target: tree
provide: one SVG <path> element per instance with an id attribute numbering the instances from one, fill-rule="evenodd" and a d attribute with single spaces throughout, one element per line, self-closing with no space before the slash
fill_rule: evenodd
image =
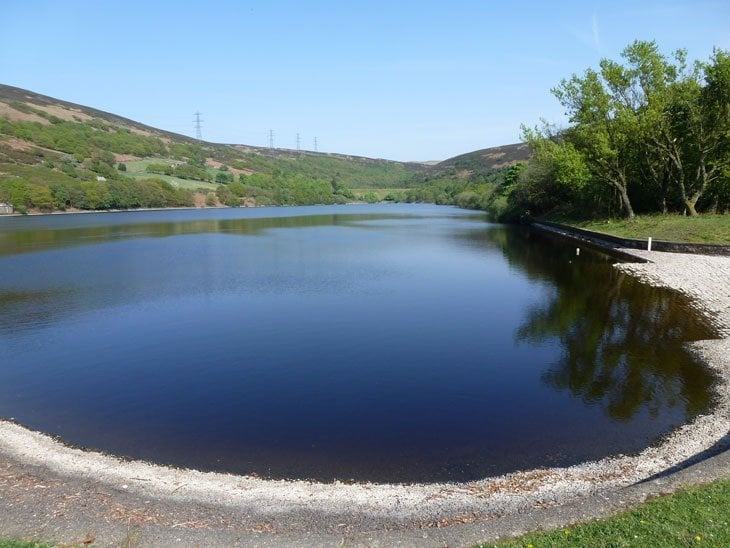
<path id="1" fill-rule="evenodd" d="M 591 181 L 591 173 L 583 155 L 570 140 L 566 139 L 566 132 L 561 132 L 546 123 L 541 128 L 529 129 L 522 126 L 522 138 L 530 147 L 532 154 L 532 167 L 526 170 L 522 167 L 505 176 L 505 186 L 519 182 L 528 193 L 529 200 L 543 212 L 558 205 L 574 202 L 580 195 L 583 189 Z"/>
<path id="2" fill-rule="evenodd" d="M 680 50 L 674 53 L 676 64 L 672 64 L 666 57 L 661 54 L 655 42 L 636 41 L 623 50 L 622 55 L 628 62 L 627 67 L 606 61 L 617 76 L 616 80 L 625 84 L 618 90 L 626 106 L 632 109 L 636 116 L 636 133 L 635 140 L 638 157 L 637 166 L 639 180 L 649 182 L 657 198 L 658 205 L 664 213 L 668 211 L 667 199 L 672 179 L 672 167 L 665 150 L 656 143 L 666 142 L 668 118 L 667 111 L 671 89 L 686 66 L 686 51 Z M 652 190 L 644 188 L 648 194 Z"/>
<path id="3" fill-rule="evenodd" d="M 563 80 L 559 87 L 552 89 L 553 93 L 567 110 L 571 122 L 575 124 L 571 131 L 572 141 L 587 161 L 587 165 L 593 177 L 606 183 L 615 189 L 619 194 L 626 217 L 633 218 L 635 214 L 629 194 L 630 173 L 635 151 L 632 140 L 635 134 L 636 122 L 632 111 L 624 105 L 617 93 L 611 90 L 618 82 L 620 76 L 611 70 L 611 66 L 603 62 L 601 74 L 590 69 L 581 77 L 574 75 L 568 80 Z"/>
<path id="4" fill-rule="evenodd" d="M 227 184 L 233 180 L 233 174 L 227 171 L 220 170 L 216 175 L 215 182 L 219 184 Z"/>
<path id="5" fill-rule="evenodd" d="M 690 215 L 697 215 L 697 206 L 707 189 L 723 188 L 721 181 L 729 164 L 730 114 L 730 55 L 717 49 L 709 63 L 696 63 L 688 67 L 685 51 L 679 50 L 670 58 L 661 54 L 655 42 L 635 41 L 622 51 L 625 64 L 606 59 L 601 60 L 599 72 L 589 69 L 581 76 L 574 75 L 552 90 L 569 115 L 572 126 L 563 134 L 582 156 L 593 178 L 607 183 L 619 194 L 625 215 L 634 217 L 634 200 L 636 196 L 650 199 L 664 211 L 668 210 L 668 199 L 673 191 Z"/>
<path id="6" fill-rule="evenodd" d="M 694 141 L 692 149 L 696 164 L 690 192 L 685 201 L 691 214 L 696 215 L 695 206 L 705 191 L 714 184 L 722 185 L 721 180 L 727 177 L 727 171 L 730 166 L 730 53 L 715 49 L 711 62 L 702 65 L 705 82 L 705 86 L 700 90 L 697 107 L 690 114 L 691 137 Z"/>
<path id="7" fill-rule="evenodd" d="M 688 213 L 693 216 L 698 214 L 697 205 L 708 189 L 717 186 L 721 187 L 728 161 L 730 130 L 728 115 L 730 108 L 730 56 L 725 52 L 716 49 L 709 63 L 695 63 L 687 68 L 684 51 L 680 51 L 675 54 L 678 64 L 675 68 L 676 78 L 667 85 L 662 94 L 657 93 L 653 104 L 658 105 L 659 114 L 654 116 L 653 131 L 647 134 L 646 141 L 654 147 L 654 155 L 664 162 L 662 171 L 677 189 L 682 203 Z"/>

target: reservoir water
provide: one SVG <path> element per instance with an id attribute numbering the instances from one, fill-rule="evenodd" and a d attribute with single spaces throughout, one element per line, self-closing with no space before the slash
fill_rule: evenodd
<path id="1" fill-rule="evenodd" d="M 576 257 L 574 244 L 524 228 L 489 224 L 482 214 L 446 207 L 422 205 L 356 205 L 341 206 L 140 212 L 0 218 L 0 415 L 80 446 L 165 464 L 270 477 L 411 482 L 468 480 L 539 466 L 568 465 L 613 454 L 637 452 L 711 406 L 711 375 L 682 349 L 684 342 L 713 336 L 679 294 L 646 286 L 612 268 L 613 258 L 585 249 Z"/>

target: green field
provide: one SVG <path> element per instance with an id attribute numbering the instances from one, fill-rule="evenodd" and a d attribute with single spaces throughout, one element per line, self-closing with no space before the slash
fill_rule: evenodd
<path id="1" fill-rule="evenodd" d="M 214 183 L 194 180 L 189 180 L 167 175 L 159 174 L 152 174 L 146 171 L 148 165 L 152 164 L 169 163 L 176 162 L 172 159 L 160 158 L 151 158 L 134 161 L 125 162 L 127 170 L 123 175 L 137 179 L 146 179 L 153 178 L 165 180 L 177 188 L 195 191 L 199 189 L 206 191 L 215 191 L 218 185 Z M 214 177 L 218 170 L 208 167 L 207 171 Z"/>
<path id="2" fill-rule="evenodd" d="M 705 486 L 692 488 L 652 500 L 636 508 L 609 518 L 563 528 L 554 531 L 534 533 L 496 544 L 485 544 L 481 546 L 533 548 L 560 546 L 591 547 L 659 547 L 711 546 L 724 547 L 730 546 L 730 480 L 723 480 Z"/>
<path id="3" fill-rule="evenodd" d="M 680 242 L 730 244 L 730 215 L 703 214 L 697 217 L 693 217 L 678 215 L 654 215 L 638 216 L 633 219 L 621 219 L 582 221 L 574 221 L 563 218 L 549 219 L 562 223 L 593 231 L 609 234 L 620 237 L 629 238 L 645 239 L 651 237 L 655 240 L 663 240 Z"/>

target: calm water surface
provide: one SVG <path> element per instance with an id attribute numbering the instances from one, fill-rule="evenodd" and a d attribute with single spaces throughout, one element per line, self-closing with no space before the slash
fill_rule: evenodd
<path id="1" fill-rule="evenodd" d="M 682 342 L 712 336 L 677 294 L 644 286 L 610 268 L 614 259 L 585 250 L 576 258 L 574 245 L 522 228 L 488 224 L 480 214 L 439 206 L 383 205 L 121 213 L 0 219 L 0 415 L 82 446 L 167 464 L 272 477 L 390 481 L 466 480 L 537 466 L 566 465 L 611 454 L 636 452 L 710 406 L 711 376 L 681 349 Z"/>

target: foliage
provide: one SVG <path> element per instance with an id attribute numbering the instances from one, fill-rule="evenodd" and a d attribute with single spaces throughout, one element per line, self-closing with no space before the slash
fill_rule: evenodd
<path id="1" fill-rule="evenodd" d="M 95 180 L 79 182 L 65 175 L 56 173 L 54 177 L 43 178 L 0 177 L 0 201 L 7 201 L 19 212 L 23 213 L 31 209 L 37 209 L 41 211 L 64 210 L 71 208 L 86 210 L 125 209 L 145 207 L 152 208 L 190 206 L 194 204 L 192 193 L 172 187 L 168 182 L 157 179 L 138 180 L 122 179 L 100 182 Z M 26 166 L 12 166 L 22 172 L 33 169 Z"/>
<path id="2" fill-rule="evenodd" d="M 277 173 L 287 177 L 297 175 L 312 181 L 326 180 L 345 188 L 389 188 L 402 186 L 405 181 L 410 181 L 413 175 L 424 168 L 420 166 L 391 161 L 300 152 L 287 155 L 272 153 L 266 155 L 262 153 L 245 152 L 240 154 L 239 158 L 230 164 L 234 168 L 261 173 Z M 218 161 L 224 161 L 224 157 L 214 156 Z"/>
<path id="3" fill-rule="evenodd" d="M 238 182 L 229 184 L 228 189 L 238 197 L 253 197 L 259 205 L 305 205 L 346 203 L 354 198 L 352 192 L 343 186 L 323 179 L 312 179 L 302 174 L 293 174 L 275 170 L 270 174 L 264 174 L 240 175 Z"/>
<path id="4" fill-rule="evenodd" d="M 164 143 L 157 137 L 141 135 L 131 132 L 128 128 L 116 127 L 110 125 L 62 121 L 46 125 L 36 122 L 13 122 L 0 118 L 0 133 L 13 136 L 33 143 L 39 146 L 72 154 L 79 154 L 86 158 L 90 157 L 95 150 L 140 156 L 151 156 L 157 154 L 163 154 L 167 151 Z"/>
<path id="5" fill-rule="evenodd" d="M 432 175 L 428 173 L 418 173 L 408 181 L 410 187 L 396 192 L 392 191 L 385 195 L 384 200 L 389 201 L 417 203 L 433 203 L 441 205 L 456 205 L 463 208 L 488 210 L 498 190 L 505 188 L 506 179 L 522 168 L 522 164 L 516 164 L 508 168 L 484 168 L 482 163 L 473 163 L 474 169 L 466 176 L 460 176 L 464 172 L 457 167 L 449 167 Z"/>
<path id="6" fill-rule="evenodd" d="M 508 196 L 507 217 L 515 218 L 516 214 L 534 216 L 557 210 L 580 216 L 611 215 L 619 211 L 631 219 L 637 212 L 686 212 L 694 216 L 700 211 L 729 211 L 730 205 L 730 54 L 716 49 L 708 62 L 687 64 L 685 51 L 675 52 L 671 58 L 660 53 L 655 42 L 636 41 L 623 50 L 624 64 L 603 58 L 598 70 L 589 69 L 582 75 L 565 79 L 552 91 L 567 111 L 571 125 L 560 132 L 548 126 L 532 129 L 523 128 L 523 135 L 533 153 L 532 161 Z"/>
<path id="7" fill-rule="evenodd" d="M 178 177 L 182 179 L 187 179 L 201 181 L 211 181 L 212 179 L 204 167 L 200 167 L 194 163 L 180 163 L 176 164 L 156 163 L 150 163 L 146 168 L 146 172 L 152 174 L 158 174 Z"/>
<path id="8" fill-rule="evenodd" d="M 233 181 L 233 174 L 227 171 L 220 170 L 215 177 L 215 182 L 219 184 L 227 184 Z"/>
<path id="9" fill-rule="evenodd" d="M 126 126 L 113 117 L 95 117 L 84 122 L 77 118 L 74 122 L 65 121 L 50 114 L 40 106 L 17 102 L 12 107 L 41 117 L 50 123 L 0 120 L 0 141 L 4 135 L 32 143 L 33 150 L 20 150 L 0 143 L 0 162 L 13 163 L 26 169 L 27 173 L 0 175 L 0 179 L 21 178 L 23 191 L 15 189 L 16 202 L 23 208 L 37 208 L 36 202 L 48 205 L 47 196 L 27 184 L 47 186 L 41 176 L 53 174 L 49 180 L 59 182 L 57 175 L 61 175 L 63 184 L 55 186 L 59 195 L 54 197 L 52 208 L 109 208 L 119 200 L 107 199 L 108 193 L 94 184 L 99 176 L 105 178 L 100 182 L 123 181 L 129 188 L 136 186 L 127 177 L 140 181 L 155 175 L 176 187 L 206 192 L 214 189 L 218 200 L 227 205 L 239 205 L 244 198 L 254 199 L 258 205 L 328 204 L 355 201 L 353 188 L 374 189 L 406 186 L 415 172 L 425 168 L 412 164 L 363 158 L 278 150 L 259 150 L 198 142 L 179 136 L 172 136 L 164 142 L 154 131 L 139 131 Z M 367 199 L 379 201 L 380 195 L 366 190 Z M 115 160 L 119 154 L 136 156 L 123 162 Z M 140 194 L 139 199 L 123 201 L 146 203 L 151 201 Z M 3 183 L 5 195 L 10 192 L 8 184 Z M 45 171 L 38 169 L 44 160 Z"/>

